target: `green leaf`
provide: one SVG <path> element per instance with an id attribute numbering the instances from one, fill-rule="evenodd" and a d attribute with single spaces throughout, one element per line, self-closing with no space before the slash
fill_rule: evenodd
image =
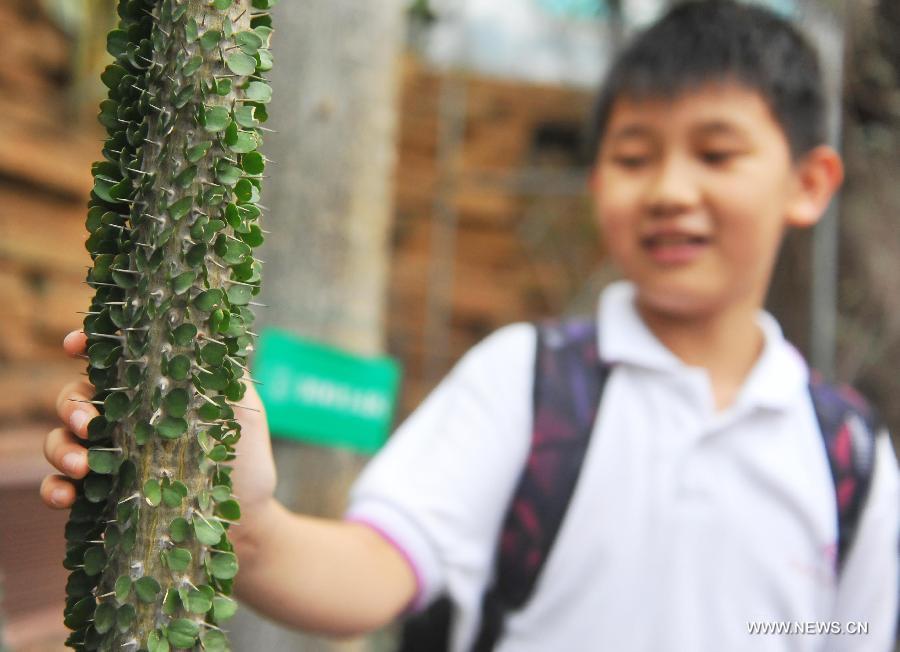
<path id="1" fill-rule="evenodd" d="M 88 349 L 87 353 L 91 366 L 100 369 L 107 369 L 113 366 L 118 360 L 122 351 L 122 346 L 112 341 L 101 341 L 91 345 Z"/>
<path id="2" fill-rule="evenodd" d="M 216 9 L 221 10 L 227 10 L 232 6 L 233 0 L 214 0 L 213 5 Z"/>
<path id="3" fill-rule="evenodd" d="M 74 603 L 70 608 L 66 610 L 66 615 L 64 620 L 64 624 L 71 629 L 78 629 L 84 626 L 91 618 L 95 610 L 96 602 L 94 596 L 87 596 Z"/>
<path id="4" fill-rule="evenodd" d="M 155 507 L 159 505 L 161 501 L 161 490 L 159 480 L 152 478 L 146 481 L 143 487 L 143 494 L 148 504 Z"/>
<path id="5" fill-rule="evenodd" d="M 230 78 L 224 78 L 216 80 L 215 85 L 215 91 L 218 95 L 223 96 L 227 95 L 231 92 L 233 84 Z"/>
<path id="6" fill-rule="evenodd" d="M 175 177 L 175 184 L 184 189 L 189 188 L 194 181 L 197 173 L 197 167 L 192 165 L 186 168 Z"/>
<path id="7" fill-rule="evenodd" d="M 87 549 L 84 555 L 83 564 L 84 566 L 83 571 L 89 576 L 96 576 L 103 570 L 107 562 L 106 552 L 102 546 L 94 546 Z"/>
<path id="8" fill-rule="evenodd" d="M 258 81 L 251 81 L 247 87 L 245 93 L 247 99 L 258 102 L 267 103 L 271 101 L 272 95 L 272 89 L 268 84 Z"/>
<path id="9" fill-rule="evenodd" d="M 193 522 L 193 527 L 195 536 L 201 543 L 212 546 L 219 543 L 224 533 L 224 527 L 217 521 L 211 521 L 204 518 L 199 513 L 194 515 Z"/>
<path id="10" fill-rule="evenodd" d="M 111 90 L 115 90 L 121 81 L 128 73 L 124 68 L 116 64 L 109 64 L 101 75 L 101 81 Z"/>
<path id="11" fill-rule="evenodd" d="M 242 158 L 241 163 L 243 170 L 249 174 L 258 175 L 262 174 L 265 168 L 265 163 L 262 155 L 257 152 L 246 153 Z"/>
<path id="12" fill-rule="evenodd" d="M 191 344 L 197 335 L 198 330 L 193 324 L 185 323 L 175 328 L 172 334 L 173 342 L 179 346 L 186 346 Z"/>
<path id="13" fill-rule="evenodd" d="M 183 572 L 190 566 L 192 559 L 192 554 L 188 549 L 182 548 L 174 548 L 163 553 L 167 565 L 169 569 L 175 572 Z"/>
<path id="14" fill-rule="evenodd" d="M 164 598 L 162 609 L 165 614 L 171 617 L 175 615 L 182 607 L 179 592 L 175 590 L 169 590 Z"/>
<path id="15" fill-rule="evenodd" d="M 228 372 L 223 368 L 219 368 L 213 370 L 208 373 L 199 373 L 197 377 L 202 386 L 206 388 L 221 391 L 227 387 L 230 381 Z"/>
<path id="16" fill-rule="evenodd" d="M 213 598 L 213 609 L 214 617 L 217 623 L 220 623 L 233 617 L 237 610 L 238 606 L 236 601 L 225 596 L 218 595 Z"/>
<path id="17" fill-rule="evenodd" d="M 245 285 L 232 285 L 228 290 L 227 294 L 229 301 L 232 305 L 247 305 L 252 297 L 252 288 Z"/>
<path id="18" fill-rule="evenodd" d="M 118 58 L 124 53 L 129 42 L 128 35 L 124 30 L 117 29 L 109 32 L 107 36 L 107 50 L 113 57 Z"/>
<path id="19" fill-rule="evenodd" d="M 116 616 L 116 625 L 119 632 L 124 633 L 131 627 L 136 615 L 136 609 L 130 604 L 126 604 L 119 607 Z"/>
<path id="20" fill-rule="evenodd" d="M 251 75 L 255 72 L 257 65 L 256 59 L 243 52 L 234 52 L 226 57 L 225 62 L 228 68 L 234 73 L 238 75 Z"/>
<path id="21" fill-rule="evenodd" d="M 89 474 L 85 477 L 83 487 L 85 496 L 89 502 L 95 503 L 99 503 L 107 498 L 112 489 L 112 479 L 107 475 Z"/>
<path id="22" fill-rule="evenodd" d="M 195 199 L 191 196 L 187 196 L 170 205 L 167 210 L 175 222 L 179 220 L 189 213 L 193 205 Z"/>
<path id="23" fill-rule="evenodd" d="M 228 520 L 235 521 L 240 519 L 241 515 L 239 504 L 234 499 L 230 499 L 218 503 L 216 510 L 218 515 Z"/>
<path id="24" fill-rule="evenodd" d="M 169 360 L 168 365 L 168 376 L 175 380 L 183 380 L 187 379 L 190 373 L 191 366 L 191 362 L 189 358 L 183 355 L 178 355 Z"/>
<path id="25" fill-rule="evenodd" d="M 181 437 L 187 430 L 188 424 L 183 418 L 179 418 L 167 416 L 159 421 L 156 425 L 156 430 L 163 438 L 171 440 Z"/>
<path id="26" fill-rule="evenodd" d="M 231 151 L 236 153 L 245 154 L 253 151 L 257 149 L 259 145 L 259 139 L 255 132 L 238 130 L 236 124 L 234 127 L 234 134 L 232 137 L 227 130 L 225 140 L 226 144 Z"/>
<path id="27" fill-rule="evenodd" d="M 199 243 L 192 246 L 185 255 L 185 262 L 193 267 L 198 267 L 203 264 L 207 251 L 207 246 L 203 243 Z"/>
<path id="28" fill-rule="evenodd" d="M 143 576 L 134 582 L 135 592 L 139 599 L 147 603 L 151 603 L 155 601 L 157 596 L 161 589 L 159 582 L 151 576 Z"/>
<path id="29" fill-rule="evenodd" d="M 223 502 L 227 500 L 231 497 L 231 488 L 226 485 L 216 485 L 213 489 L 212 495 L 214 499 L 218 502 Z"/>
<path id="30" fill-rule="evenodd" d="M 185 77 L 189 77 L 194 75 L 199 70 L 203 63 L 203 58 L 199 55 L 195 55 L 188 60 L 181 69 L 181 74 Z"/>
<path id="31" fill-rule="evenodd" d="M 263 45 L 262 39 L 254 31 L 244 31 L 236 34 L 235 37 L 235 42 L 242 51 L 248 55 L 254 55 Z M 254 72 L 255 70 L 255 61 L 254 63 Z"/>
<path id="32" fill-rule="evenodd" d="M 180 543 L 184 541 L 188 538 L 190 531 L 190 526 L 186 519 L 177 516 L 169 525 L 169 532 L 170 536 L 175 543 Z"/>
<path id="33" fill-rule="evenodd" d="M 237 124 L 245 128 L 255 128 L 259 126 L 259 121 L 256 119 L 255 114 L 256 106 L 246 105 L 235 109 L 234 114 L 234 119 Z"/>
<path id="34" fill-rule="evenodd" d="M 253 186 L 249 179 L 241 179 L 235 187 L 235 194 L 239 201 L 240 202 L 247 202 L 253 200 Z"/>
<path id="35" fill-rule="evenodd" d="M 213 554 L 210 558 L 209 565 L 212 575 L 218 579 L 226 580 L 231 579 L 237 574 L 238 568 L 238 564 L 236 556 L 233 553 L 225 552 Z"/>
<path id="36" fill-rule="evenodd" d="M 195 41 L 199 38 L 199 29 L 196 21 L 194 18 L 190 18 L 187 22 L 186 20 L 184 27 L 185 31 L 185 37 L 188 43 L 191 43 Z"/>
<path id="37" fill-rule="evenodd" d="M 226 460 L 228 453 L 227 448 L 223 445 L 219 444 L 214 447 L 207 455 L 209 459 L 215 462 L 222 462 Z"/>
<path id="38" fill-rule="evenodd" d="M 186 606 L 189 611 L 196 614 L 204 614 L 212 608 L 212 600 L 202 592 L 198 590 L 189 590 Z"/>
<path id="39" fill-rule="evenodd" d="M 222 131 L 228 126 L 231 121 L 231 117 L 227 108 L 222 106 L 206 107 L 203 116 L 203 125 L 206 130 L 214 133 Z"/>
<path id="40" fill-rule="evenodd" d="M 196 279 L 196 272 L 191 271 L 180 274 L 171 280 L 171 286 L 174 294 L 178 295 L 182 294 L 192 287 Z"/>
<path id="41" fill-rule="evenodd" d="M 216 48 L 221 40 L 222 34 L 217 30 L 207 30 L 200 38 L 200 44 L 203 49 L 208 51 Z"/>
<path id="42" fill-rule="evenodd" d="M 94 629 L 100 634 L 104 634 L 112 629 L 115 623 L 116 617 L 116 607 L 110 602 L 102 602 L 97 607 L 94 614 Z"/>
<path id="43" fill-rule="evenodd" d="M 182 388 L 175 388 L 168 393 L 163 401 L 163 405 L 168 415 L 176 417 L 183 417 L 187 410 L 189 402 L 189 396 L 187 390 Z"/>
<path id="44" fill-rule="evenodd" d="M 115 582 L 114 590 L 116 598 L 119 602 L 124 602 L 128 597 L 130 593 L 132 585 L 132 581 L 130 577 L 126 575 L 120 575 Z"/>
<path id="45" fill-rule="evenodd" d="M 92 441 L 104 438 L 107 434 L 107 430 L 109 426 L 109 422 L 102 415 L 98 415 L 91 420 L 88 425 L 88 439 Z"/>
<path id="46" fill-rule="evenodd" d="M 216 177 L 219 182 L 226 186 L 230 187 L 234 186 L 241 177 L 243 173 L 241 169 L 231 165 L 225 161 L 220 161 L 216 166 Z"/>
<path id="47" fill-rule="evenodd" d="M 227 348 L 225 345 L 214 342 L 210 342 L 200 349 L 200 356 L 203 362 L 214 366 L 218 366 L 222 364 L 227 353 Z"/>
<path id="48" fill-rule="evenodd" d="M 227 652 L 229 649 L 226 636 L 222 632 L 214 630 L 208 630 L 203 634 L 201 639 L 204 652 Z"/>
<path id="49" fill-rule="evenodd" d="M 210 312 L 223 301 L 224 295 L 221 289 L 215 288 L 201 293 L 194 301 L 194 306 L 200 310 L 206 312 Z"/>
<path id="50" fill-rule="evenodd" d="M 273 66 L 273 59 L 269 50 L 261 49 L 257 52 L 258 64 L 258 70 L 261 72 L 265 72 L 271 70 Z"/>
<path id="51" fill-rule="evenodd" d="M 172 621 L 168 626 L 167 631 L 167 637 L 172 646 L 176 648 L 191 648 L 195 645 L 199 630 L 198 625 L 194 622 L 185 618 L 181 618 Z"/>
<path id="52" fill-rule="evenodd" d="M 252 247 L 258 247 L 263 243 L 264 239 L 261 228 L 255 224 L 250 226 L 249 232 L 245 234 L 240 234 L 239 237 L 245 242 Z M 259 278 L 257 274 L 256 278 Z"/>
<path id="53" fill-rule="evenodd" d="M 90 469 L 96 473 L 105 474 L 109 474 L 114 473 L 121 463 L 121 458 L 113 452 L 93 449 L 88 451 L 88 465 Z"/>
<path id="54" fill-rule="evenodd" d="M 113 392 L 104 400 L 104 416 L 109 421 L 117 421 L 127 415 L 129 411 L 131 403 L 131 399 L 123 392 Z"/>
<path id="55" fill-rule="evenodd" d="M 152 426 L 148 423 L 144 421 L 139 421 L 135 426 L 134 430 L 135 442 L 140 445 L 147 443 L 150 439 L 154 431 Z"/>
<path id="56" fill-rule="evenodd" d="M 169 652 L 170 648 L 168 640 L 160 630 L 154 630 L 148 635 L 147 644 L 147 652 Z"/>
<path id="57" fill-rule="evenodd" d="M 260 38 L 263 43 L 263 47 L 268 48 L 270 47 L 270 43 L 271 37 L 273 30 L 270 26 L 262 25 L 257 25 L 252 28 L 257 34 Z"/>
<path id="58" fill-rule="evenodd" d="M 213 143 L 211 142 L 204 142 L 187 149 L 185 154 L 188 161 L 192 163 L 195 163 L 205 157 Z"/>
<path id="59" fill-rule="evenodd" d="M 175 508 L 180 506 L 183 497 L 176 491 L 170 487 L 163 487 L 162 494 L 163 503 L 170 508 Z"/>

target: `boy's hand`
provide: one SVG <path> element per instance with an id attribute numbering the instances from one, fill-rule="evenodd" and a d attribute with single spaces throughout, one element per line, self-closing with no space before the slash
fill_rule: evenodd
<path id="1" fill-rule="evenodd" d="M 45 438 L 44 455 L 50 463 L 65 475 L 56 474 L 45 476 L 40 488 L 40 495 L 48 506 L 59 509 L 71 507 L 77 493 L 71 479 L 81 479 L 88 473 L 87 449 L 78 444 L 77 439 L 87 439 L 87 425 L 98 413 L 92 404 L 85 402 L 91 400 L 94 394 L 94 387 L 83 380 L 66 385 L 57 398 L 57 412 L 64 425 L 49 432 Z M 237 456 L 233 463 L 234 494 L 239 501 L 245 514 L 253 514 L 255 508 L 260 507 L 273 496 L 276 480 L 276 476 L 265 412 L 258 394 L 251 383 L 247 383 L 246 395 L 235 408 L 235 415 L 241 426 L 241 437 L 236 447 Z M 87 338 L 82 331 L 73 331 L 66 336 L 63 346 L 68 356 L 77 357 L 85 352 Z"/>

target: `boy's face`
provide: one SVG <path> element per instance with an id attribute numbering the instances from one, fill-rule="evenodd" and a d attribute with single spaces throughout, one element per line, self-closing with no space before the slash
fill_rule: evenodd
<path id="1" fill-rule="evenodd" d="M 658 312 L 685 317 L 714 313 L 736 304 L 762 306 L 785 226 L 807 226 L 817 220 L 840 179 L 840 161 L 832 162 L 832 188 L 819 187 L 825 179 L 820 172 L 807 170 L 805 162 L 793 163 L 787 140 L 764 100 L 755 92 L 734 84 L 718 84 L 687 92 L 675 99 L 617 100 L 612 108 L 592 179 L 595 202 L 608 250 L 627 277 L 636 283 L 643 306 Z"/>

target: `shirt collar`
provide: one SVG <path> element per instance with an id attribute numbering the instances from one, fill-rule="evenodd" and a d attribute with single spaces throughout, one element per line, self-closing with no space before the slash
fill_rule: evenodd
<path id="1" fill-rule="evenodd" d="M 630 364 L 659 371 L 684 374 L 701 372 L 706 373 L 704 369 L 686 365 L 661 342 L 644 323 L 635 307 L 636 286 L 630 281 L 616 281 L 605 288 L 600 297 L 598 323 L 600 356 L 605 362 Z M 764 335 L 764 349 L 747 378 L 734 404 L 748 407 L 757 405 L 777 409 L 786 408 L 796 400 L 796 392 L 801 389 L 805 390 L 809 380 L 809 370 L 802 356 L 784 337 L 776 318 L 762 309 L 757 318 Z"/>

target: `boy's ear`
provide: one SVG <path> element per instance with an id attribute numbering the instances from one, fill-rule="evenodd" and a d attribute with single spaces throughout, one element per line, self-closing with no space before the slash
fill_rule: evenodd
<path id="1" fill-rule="evenodd" d="M 815 225 L 823 215 L 831 199 L 843 181 L 844 169 L 841 157 L 831 146 L 821 145 L 807 153 L 795 166 L 795 187 L 786 211 L 786 219 L 789 226 L 803 228 Z"/>

